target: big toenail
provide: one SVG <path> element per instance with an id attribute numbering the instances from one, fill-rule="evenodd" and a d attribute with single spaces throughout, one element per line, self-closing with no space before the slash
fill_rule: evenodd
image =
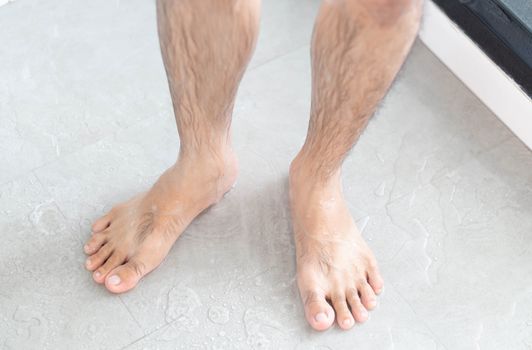
<path id="1" fill-rule="evenodd" d="M 326 314 L 322 312 L 317 314 L 316 313 L 315 320 L 318 322 L 324 322 L 328 320 L 326 319 L 328 319 Z"/>
<path id="2" fill-rule="evenodd" d="M 112 285 L 116 285 L 120 284 L 121 280 L 120 279 L 117 275 L 115 275 L 111 276 L 108 280 L 108 282 Z"/>

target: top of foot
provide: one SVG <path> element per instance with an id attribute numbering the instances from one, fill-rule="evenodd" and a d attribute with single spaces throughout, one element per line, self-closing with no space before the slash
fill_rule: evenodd
<path id="1" fill-rule="evenodd" d="M 177 163 L 163 174 L 148 192 L 137 196 L 126 202 L 116 206 L 108 213 L 96 221 L 92 228 L 93 234 L 84 247 L 85 253 L 90 255 L 86 262 L 86 268 L 93 272 L 93 279 L 98 283 L 104 283 L 108 290 L 115 293 L 121 293 L 134 288 L 141 278 L 158 266 L 166 256 L 176 240 L 195 217 L 202 211 L 219 200 L 231 188 L 237 177 L 237 162 L 231 152 L 224 157 L 208 158 L 208 157 L 192 159 L 181 157 Z"/>
<path id="2" fill-rule="evenodd" d="M 340 182 L 323 184 L 313 180 L 311 176 L 301 176 L 292 171 L 290 178 L 290 199 L 297 255 L 297 280 L 300 293 L 304 305 L 306 318 L 311 327 L 320 331 L 328 329 L 335 320 L 341 329 L 350 329 L 357 322 L 361 323 L 367 320 L 369 316 L 368 311 L 376 307 L 376 295 L 382 291 L 383 283 L 374 256 L 359 232 L 354 221 L 349 213 L 346 203 L 341 193 Z"/>

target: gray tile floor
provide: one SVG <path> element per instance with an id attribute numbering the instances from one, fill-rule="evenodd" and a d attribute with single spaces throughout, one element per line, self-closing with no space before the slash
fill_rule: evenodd
<path id="1" fill-rule="evenodd" d="M 118 297 L 95 285 L 83 267 L 82 243 L 89 234 L 90 222 L 118 202 L 145 188 L 175 159 L 178 145 L 156 34 L 153 0 L 112 1 L 20 0 L 0 7 L 0 236 L 0 349 L 471 349 L 532 349 L 532 155 L 421 43 L 417 43 L 393 89 L 344 166 L 344 187 L 354 216 L 381 264 L 386 284 L 378 309 L 372 313 L 370 322 L 345 333 L 336 328 L 324 333 L 312 332 L 305 324 L 294 280 L 294 252 L 287 206 L 286 182 L 287 166 L 304 139 L 309 108 L 309 37 L 318 0 L 264 0 L 262 32 L 257 51 L 241 87 L 234 117 L 234 139 L 243 169 L 236 188 L 189 227 L 161 267 L 131 292 Z"/>

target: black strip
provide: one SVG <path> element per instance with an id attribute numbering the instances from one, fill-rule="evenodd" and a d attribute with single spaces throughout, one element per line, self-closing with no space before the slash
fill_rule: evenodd
<path id="1" fill-rule="evenodd" d="M 511 12 L 507 10 L 495 0 L 433 0 L 446 14 L 454 22 L 500 67 L 532 98 L 532 34 Z"/>

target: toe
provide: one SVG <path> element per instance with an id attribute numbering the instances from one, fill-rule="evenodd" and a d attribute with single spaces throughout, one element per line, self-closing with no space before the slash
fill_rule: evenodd
<path id="1" fill-rule="evenodd" d="M 105 230 L 109 225 L 111 221 L 111 218 L 109 214 L 107 214 L 95 221 L 93 225 L 92 226 L 92 232 L 96 233 Z"/>
<path id="2" fill-rule="evenodd" d="M 305 305 L 304 304 L 305 310 L 306 318 L 311 327 L 318 331 L 322 331 L 327 329 L 331 326 L 334 321 L 335 315 L 334 311 L 327 301 L 324 295 L 319 293 L 313 292 L 307 292 L 304 298 L 303 298 Z"/>
<path id="3" fill-rule="evenodd" d="M 374 309 L 377 303 L 376 298 L 376 296 L 372 288 L 366 281 L 362 281 L 359 285 L 358 288 L 360 296 L 361 301 L 365 308 L 368 310 Z"/>
<path id="4" fill-rule="evenodd" d="M 349 309 L 347 304 L 345 295 L 343 293 L 335 296 L 332 299 L 333 306 L 336 314 L 336 319 L 338 324 L 341 329 L 347 330 L 351 328 L 354 324 L 354 320 L 352 315 Z"/>
<path id="5" fill-rule="evenodd" d="M 361 323 L 367 320 L 369 315 L 367 311 L 361 302 L 358 292 L 355 288 L 353 288 L 347 291 L 347 299 L 351 308 L 352 313 L 356 322 Z"/>
<path id="6" fill-rule="evenodd" d="M 107 259 L 111 254 L 112 252 L 112 248 L 109 243 L 104 245 L 95 253 L 88 258 L 87 259 L 85 265 L 88 270 L 93 271 L 101 266 Z"/>
<path id="7" fill-rule="evenodd" d="M 369 268 L 368 270 L 368 274 L 367 278 L 368 282 L 376 294 L 380 294 L 382 291 L 384 283 L 376 263 L 372 263 Z"/>
<path id="8" fill-rule="evenodd" d="M 85 244 L 84 249 L 85 253 L 91 255 L 98 251 L 102 245 L 106 243 L 107 239 L 106 235 L 102 233 L 97 233 L 92 235 L 88 242 Z"/>
<path id="9" fill-rule="evenodd" d="M 93 273 L 93 279 L 98 283 L 104 283 L 105 279 L 109 272 L 124 262 L 126 258 L 126 255 L 116 250 L 107 260 L 106 262 Z"/>
<path id="10" fill-rule="evenodd" d="M 158 266 L 163 260 L 167 252 L 164 254 L 152 254 L 155 250 L 157 241 L 150 241 L 149 238 L 145 238 L 144 244 L 149 243 L 142 248 L 144 248 L 130 258 L 125 264 L 121 265 L 110 271 L 105 279 L 105 285 L 108 290 L 114 293 L 123 293 L 135 287 L 140 280 L 142 278 Z"/>
<path id="11" fill-rule="evenodd" d="M 105 280 L 106 288 L 110 291 L 114 293 L 122 293 L 127 291 L 135 287 L 140 279 L 152 269 L 148 269 L 144 263 L 137 259 L 130 259 L 126 264 L 119 266 L 111 271 L 107 276 Z"/>

